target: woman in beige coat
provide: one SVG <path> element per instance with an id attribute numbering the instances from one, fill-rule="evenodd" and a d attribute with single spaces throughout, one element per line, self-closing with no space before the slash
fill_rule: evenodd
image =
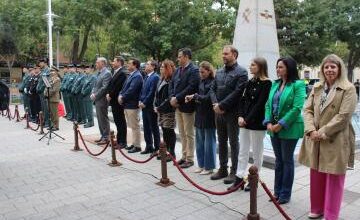
<path id="1" fill-rule="evenodd" d="M 332 54 L 325 57 L 321 65 L 321 69 L 319 74 L 320 80 L 313 88 L 305 105 L 304 115 L 305 123 L 305 133 L 299 157 L 299 162 L 304 165 L 310 167 L 310 195 L 311 209 L 308 218 L 313 219 L 321 218 L 324 214 L 325 219 L 330 220 L 338 218 L 343 195 L 345 175 L 347 167 L 352 167 L 354 162 L 355 134 L 351 122 L 351 118 L 356 106 L 357 98 L 355 88 L 347 79 L 347 72 L 343 61 L 337 56 Z"/>

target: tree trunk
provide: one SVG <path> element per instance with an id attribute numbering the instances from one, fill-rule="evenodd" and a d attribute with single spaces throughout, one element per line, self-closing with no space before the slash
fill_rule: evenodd
<path id="1" fill-rule="evenodd" d="M 349 51 L 348 66 L 347 64 L 348 72 L 348 77 L 349 81 L 353 82 L 353 71 L 357 63 L 359 63 L 360 57 L 360 52 L 358 52 L 353 49 L 350 49 L 349 47 L 350 53 Z"/>
<path id="2" fill-rule="evenodd" d="M 91 25 L 87 25 L 89 26 L 86 26 L 84 33 L 82 45 L 80 54 L 79 55 L 77 60 L 80 62 L 82 61 L 88 46 L 87 43 L 88 45 L 88 39 L 91 28 Z"/>
<path id="3" fill-rule="evenodd" d="M 78 55 L 80 40 L 80 35 L 78 30 L 75 34 L 74 32 L 73 41 L 74 39 L 72 49 L 71 62 L 75 64 L 78 64 Z"/>

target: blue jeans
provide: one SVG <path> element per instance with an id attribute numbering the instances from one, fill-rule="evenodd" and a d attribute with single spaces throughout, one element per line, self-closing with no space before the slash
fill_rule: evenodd
<path id="1" fill-rule="evenodd" d="M 199 167 L 208 170 L 214 169 L 216 164 L 216 129 L 214 128 L 203 128 L 205 129 L 196 128 L 196 153 Z"/>
<path id="2" fill-rule="evenodd" d="M 294 179 L 294 152 L 298 139 L 282 139 L 277 137 L 275 134 L 271 139 L 272 145 L 276 159 L 275 162 L 275 179 L 274 188 L 275 196 L 282 200 L 289 201 L 291 197 L 292 186 Z"/>

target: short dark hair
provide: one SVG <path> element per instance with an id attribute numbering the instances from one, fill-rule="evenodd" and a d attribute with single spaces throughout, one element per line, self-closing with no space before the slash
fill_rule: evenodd
<path id="1" fill-rule="evenodd" d="M 158 62 L 155 60 L 151 60 L 150 63 L 150 65 L 154 67 L 154 70 L 157 70 L 158 68 Z"/>
<path id="2" fill-rule="evenodd" d="M 292 58 L 288 57 L 282 57 L 284 58 L 279 58 L 276 63 L 277 66 L 280 61 L 283 62 L 287 69 L 287 81 L 292 82 L 299 79 L 298 68 L 297 70 L 297 65 L 296 61 Z"/>
<path id="3" fill-rule="evenodd" d="M 179 49 L 178 53 L 182 52 L 183 55 L 189 57 L 187 58 L 192 59 L 192 52 L 190 48 L 183 48 Z"/>
<path id="4" fill-rule="evenodd" d="M 138 69 L 140 69 L 140 64 L 141 64 L 139 59 L 135 58 L 130 58 L 129 61 L 132 62 L 133 65 Z"/>
<path id="5" fill-rule="evenodd" d="M 235 55 L 235 59 L 239 58 L 238 57 L 239 52 L 238 51 L 233 45 L 226 45 L 222 48 L 229 48 L 232 54 L 233 52 Z"/>
<path id="6" fill-rule="evenodd" d="M 115 56 L 115 60 L 118 62 L 120 62 L 122 66 L 124 65 L 125 61 L 125 59 L 121 56 Z"/>

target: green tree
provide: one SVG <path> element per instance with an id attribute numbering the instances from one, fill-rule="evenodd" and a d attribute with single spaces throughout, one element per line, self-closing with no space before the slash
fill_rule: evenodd
<path id="1" fill-rule="evenodd" d="M 327 2 L 327 6 L 329 11 L 329 28 L 331 32 L 334 39 L 346 43 L 349 53 L 347 57 L 348 77 L 351 81 L 353 77 L 353 69 L 358 65 L 360 65 L 360 0 L 332 0 Z"/>
<path id="2" fill-rule="evenodd" d="M 91 34 L 97 35 L 96 31 L 98 30 L 97 27 L 104 27 L 100 29 L 105 31 L 105 25 L 107 25 L 112 18 L 113 12 L 118 10 L 119 1 L 113 0 L 100 1 L 96 0 L 58 0 L 54 6 L 54 11 L 66 15 L 56 20 L 57 27 L 61 30 L 63 34 L 68 34 L 72 36 L 71 55 L 71 63 L 78 63 L 82 62 L 88 47 L 89 38 Z"/>
<path id="3" fill-rule="evenodd" d="M 328 30 L 325 25 L 328 15 L 326 10 L 323 10 L 323 0 L 318 0 L 314 1 L 312 0 L 300 2 L 296 0 L 276 0 L 274 1 L 277 20 L 277 25 L 280 48 L 280 54 L 283 56 L 291 56 L 301 64 L 312 66 L 319 64 L 324 56 L 329 53 L 329 47 L 332 43 Z"/>
<path id="4" fill-rule="evenodd" d="M 209 0 L 201 1 L 173 0 L 170 5 L 168 0 L 144 0 L 140 1 L 128 1 L 125 7 L 128 8 L 127 13 L 131 30 L 129 34 L 133 37 L 132 47 L 137 51 L 133 52 L 147 54 L 155 59 L 160 60 L 167 58 L 175 59 L 177 54 L 177 50 L 184 47 L 188 47 L 195 51 L 205 48 L 213 43 L 228 24 L 229 19 L 235 17 L 233 13 L 227 9 L 219 10 L 213 7 L 214 2 Z"/>

